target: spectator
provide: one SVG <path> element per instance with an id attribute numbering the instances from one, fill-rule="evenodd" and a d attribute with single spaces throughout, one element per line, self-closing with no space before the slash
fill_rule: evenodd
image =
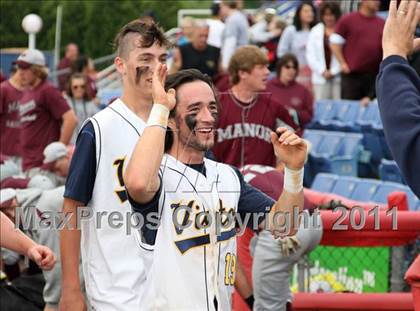
<path id="1" fill-rule="evenodd" d="M 296 81 L 297 74 L 299 66 L 297 58 L 292 54 L 286 54 L 278 60 L 277 67 L 277 77 L 269 81 L 267 85 L 267 91 L 272 93 L 272 96 L 277 99 L 282 106 L 287 110 L 295 122 L 302 129 L 304 129 L 307 123 L 310 122 L 313 116 L 313 97 L 310 91 L 303 85 Z"/>
<path id="2" fill-rule="evenodd" d="M 89 100 L 95 99 L 96 98 L 97 90 L 95 83 L 95 81 L 92 77 L 95 71 L 93 63 L 91 59 L 83 55 L 77 58 L 73 63 L 71 69 L 71 74 L 79 73 L 85 75 L 87 81 L 86 88 L 87 95 Z"/>
<path id="3" fill-rule="evenodd" d="M 239 10 L 237 1 L 233 0 L 223 0 L 220 4 L 220 13 L 222 17 L 225 21 L 225 27 L 223 35 L 222 44 L 222 66 L 224 70 L 228 68 L 229 63 L 230 59 L 238 47 L 248 44 L 248 30 L 249 26 L 247 18 L 243 13 Z"/>
<path id="4" fill-rule="evenodd" d="M 171 72 L 174 73 L 182 69 L 190 69 L 195 68 L 208 75 L 213 79 L 218 74 L 220 66 L 220 49 L 207 44 L 207 40 L 209 31 L 209 27 L 205 21 L 195 20 L 193 29 L 194 28 L 191 42 L 183 45 L 174 50 L 174 58 Z"/>
<path id="5" fill-rule="evenodd" d="M 72 63 L 78 58 L 79 54 L 79 50 L 78 46 L 74 43 L 70 43 L 66 46 L 65 50 L 65 54 L 64 58 L 62 58 L 57 66 L 57 70 L 59 70 L 68 69 L 68 73 L 64 73 L 58 76 L 59 89 L 64 92 L 66 89 L 69 77 L 70 77 L 70 71 Z"/>
<path id="6" fill-rule="evenodd" d="M 42 165 L 43 159 L 43 150 L 49 143 L 58 140 L 67 145 L 70 140 L 77 122 L 77 119 L 74 112 L 69 106 L 61 94 L 47 79 L 48 74 L 45 65 L 45 58 L 41 51 L 33 49 L 24 51 L 17 59 L 18 71 L 22 85 L 29 88 L 22 96 L 20 106 L 21 128 L 22 167 L 29 177 L 32 177 Z"/>
<path id="7" fill-rule="evenodd" d="M 221 48 L 222 44 L 222 38 L 225 25 L 221 20 L 220 11 L 220 3 L 213 3 L 211 7 L 212 17 L 213 18 L 207 19 L 207 23 L 209 26 L 209 33 L 207 41 L 208 44 L 214 46 L 218 48 Z"/>
<path id="8" fill-rule="evenodd" d="M 329 42 L 329 38 L 334 31 L 335 25 L 341 15 L 341 11 L 337 2 L 327 1 L 322 3 L 319 9 L 321 22 L 316 25 L 310 32 L 307 43 L 306 56 L 307 60 L 312 72 L 312 83 L 314 88 L 314 92 L 316 100 L 323 99 L 333 99 L 337 100 L 341 98 L 340 89 L 340 73 L 341 69 L 338 61 L 332 53 Z"/>
<path id="9" fill-rule="evenodd" d="M 20 101 L 24 89 L 21 82 L 20 75 L 13 73 L 9 79 L 0 83 L 0 136 L 1 154 L 6 155 L 20 167 L 21 165 L 20 132 L 20 120 L 19 111 Z"/>
<path id="10" fill-rule="evenodd" d="M 419 176 L 420 158 L 420 79 L 414 69 L 410 67 L 407 61 L 407 55 L 420 48 L 420 38 L 414 38 L 415 29 L 420 20 L 420 5 L 415 1 L 402 0 L 397 11 L 397 1 L 391 1 L 389 14 L 383 33 L 383 59 L 377 81 L 378 102 L 386 139 L 393 155 L 407 183 L 420 199 L 420 180 Z"/>
<path id="11" fill-rule="evenodd" d="M 277 50 L 279 41 L 282 34 L 287 25 L 281 17 L 277 16 L 275 16 L 271 21 L 268 26 L 268 31 L 272 33 L 276 33 L 279 35 L 275 37 L 274 37 L 263 45 L 267 50 L 268 51 L 269 67 L 270 71 L 275 71 L 275 67 L 278 59 L 277 56 Z"/>
<path id="12" fill-rule="evenodd" d="M 279 37 L 281 32 L 277 30 L 272 29 L 271 31 L 267 28 L 276 15 L 276 10 L 271 8 L 267 8 L 264 12 L 263 18 L 259 21 L 254 24 L 250 29 L 250 33 L 251 41 L 257 45 L 265 43 L 276 37 Z"/>
<path id="13" fill-rule="evenodd" d="M 373 0 L 365 0 L 360 3 L 358 12 L 354 12 L 344 15 L 338 22 L 336 26 L 335 31 L 330 37 L 331 49 L 341 65 L 341 95 L 343 99 L 357 100 L 361 100 L 362 105 L 367 105 L 371 99 L 375 98 L 375 78 L 377 74 L 382 57 L 382 47 L 381 43 L 384 24 L 384 20 L 376 15 L 381 1 Z"/>
<path id="14" fill-rule="evenodd" d="M 178 39 L 177 41 L 177 45 L 180 46 L 181 46 L 190 42 L 192 38 L 193 32 L 194 19 L 192 17 L 188 16 L 187 16 L 183 18 L 181 24 L 181 31 L 182 29 L 181 35 Z"/>
<path id="15" fill-rule="evenodd" d="M 302 83 L 310 89 L 312 88 L 310 79 L 311 73 L 306 57 L 306 47 L 310 30 L 316 25 L 316 10 L 311 1 L 303 1 L 298 7 L 294 16 L 292 25 L 288 26 L 284 31 L 280 39 L 277 49 L 277 57 L 279 58 L 288 53 L 295 54 L 300 65 L 297 80 Z"/>
<path id="16" fill-rule="evenodd" d="M 76 139 L 81 126 L 85 120 L 89 118 L 99 111 L 98 107 L 94 101 L 89 100 L 87 89 L 87 78 L 84 74 L 76 73 L 71 76 L 68 87 L 67 92 L 68 95 L 65 97 L 69 105 L 74 111 L 78 119 L 78 123 L 72 137 L 71 142 L 73 145 L 76 141 Z"/>
<path id="17" fill-rule="evenodd" d="M 270 138 L 270 133 L 280 126 L 296 127 L 286 110 L 268 93 L 264 93 L 269 73 L 267 56 L 256 46 L 243 46 L 238 49 L 232 57 L 229 66 L 229 73 L 233 85 L 231 89 L 221 94 L 219 99 L 221 107 L 217 132 L 217 136 L 213 150 L 215 156 L 218 161 L 240 167 L 248 163 L 275 166 L 276 160 Z"/>

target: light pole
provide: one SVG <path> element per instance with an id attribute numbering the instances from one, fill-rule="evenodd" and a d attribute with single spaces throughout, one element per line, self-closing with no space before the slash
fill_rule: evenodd
<path id="1" fill-rule="evenodd" d="M 37 33 L 41 30 L 42 26 L 42 21 L 41 17 L 36 14 L 28 14 L 23 18 L 22 22 L 22 26 L 25 32 L 28 33 L 29 37 L 28 46 L 29 49 L 35 49 L 36 47 L 36 40 L 35 38 Z"/>

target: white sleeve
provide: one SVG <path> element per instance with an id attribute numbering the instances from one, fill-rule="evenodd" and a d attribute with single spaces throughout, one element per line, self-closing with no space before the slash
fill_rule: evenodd
<path id="1" fill-rule="evenodd" d="M 229 63 L 230 60 L 235 51 L 236 46 L 237 42 L 237 38 L 235 36 L 232 36 L 228 37 L 224 40 L 222 49 L 221 54 L 222 52 L 222 66 L 224 70 L 227 70 Z"/>
<path id="2" fill-rule="evenodd" d="M 342 45 L 346 42 L 345 38 L 344 38 L 340 35 L 336 33 L 334 33 L 330 36 L 329 41 L 332 44 L 337 44 Z"/>
<path id="3" fill-rule="evenodd" d="M 317 72 L 320 76 L 325 70 L 325 65 L 323 60 L 322 59 L 318 59 L 319 53 L 317 53 L 317 40 L 316 35 L 315 33 L 311 31 L 309 35 L 306 47 L 306 57 L 308 64 L 312 71 Z"/>
<path id="4" fill-rule="evenodd" d="M 294 26 L 288 26 L 284 31 L 279 41 L 279 43 L 277 49 L 277 57 L 279 58 L 283 56 L 284 54 L 292 52 L 291 51 L 291 47 L 295 31 L 295 30 Z"/>

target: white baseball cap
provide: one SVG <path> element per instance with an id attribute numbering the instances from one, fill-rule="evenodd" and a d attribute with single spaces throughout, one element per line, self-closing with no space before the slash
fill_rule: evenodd
<path id="1" fill-rule="evenodd" d="M 43 152 L 44 156 L 44 160 L 43 163 L 46 164 L 52 163 L 57 160 L 63 157 L 67 156 L 68 152 L 67 148 L 63 143 L 59 142 L 55 142 L 51 143 L 45 148 Z"/>
<path id="2" fill-rule="evenodd" d="M 41 175 L 34 175 L 30 180 L 28 184 L 28 188 L 35 188 L 43 190 L 49 190 L 55 188 L 55 186 L 52 180 L 49 178 L 45 176 Z"/>
<path id="3" fill-rule="evenodd" d="M 11 200 L 16 197 L 16 193 L 15 189 L 9 188 L 5 188 L 0 190 L 0 204 L 6 203 L 7 201 Z"/>
<path id="4" fill-rule="evenodd" d="M 29 50 L 25 50 L 22 54 L 20 54 L 16 62 L 17 65 L 24 68 L 29 66 L 32 65 L 46 66 L 46 61 L 44 55 L 40 50 L 34 49 L 27 49 Z"/>

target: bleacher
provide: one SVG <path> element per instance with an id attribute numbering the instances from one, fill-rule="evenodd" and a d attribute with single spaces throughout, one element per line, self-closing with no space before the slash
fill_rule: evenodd
<path id="1" fill-rule="evenodd" d="M 314 118 L 305 131 L 304 136 L 312 145 L 305 169 L 305 186 L 310 187 L 315 190 L 337 194 L 354 200 L 379 203 L 387 203 L 388 194 L 395 191 L 401 191 L 406 193 L 410 210 L 420 211 L 420 201 L 406 185 L 396 164 L 393 160 L 385 139 L 377 102 L 372 102 L 366 107 L 362 107 L 359 101 L 342 100 L 338 101 L 330 100 L 322 100 L 315 103 Z"/>

